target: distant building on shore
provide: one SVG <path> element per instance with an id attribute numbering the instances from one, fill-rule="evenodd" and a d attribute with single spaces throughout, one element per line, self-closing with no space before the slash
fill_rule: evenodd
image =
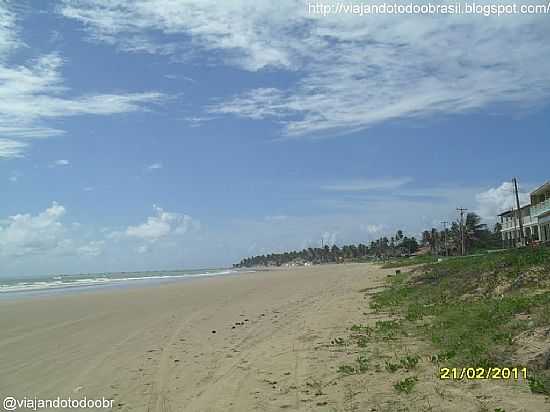
<path id="1" fill-rule="evenodd" d="M 530 204 L 521 207 L 520 214 L 523 225 L 523 231 L 525 240 L 529 243 L 536 242 L 550 242 L 550 181 L 548 181 L 530 193 Z M 520 226 L 517 209 L 511 209 L 500 214 L 499 216 L 502 227 L 501 232 L 503 246 L 507 248 L 516 246 L 520 240 Z"/>

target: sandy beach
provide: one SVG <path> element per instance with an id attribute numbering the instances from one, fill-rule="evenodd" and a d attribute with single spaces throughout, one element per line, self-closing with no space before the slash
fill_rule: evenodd
<path id="1" fill-rule="evenodd" d="M 477 410 L 476 396 L 484 389 L 469 390 L 458 384 L 444 387 L 451 401 L 437 393 L 437 382 L 431 369 L 419 374 L 418 394 L 397 396 L 392 386 L 396 377 L 374 372 L 343 378 L 337 368 L 350 356 L 355 356 L 351 348 L 335 348 L 331 341 L 348 333 L 351 324 L 374 322 L 377 316 L 368 312 L 368 295 L 363 292 L 382 286 L 390 270 L 382 270 L 367 264 L 348 264 L 286 269 L 196 280 L 145 287 L 102 290 L 0 302 L 0 391 L 2 396 L 50 398 L 65 397 L 111 398 L 116 411 L 243 411 L 315 410 L 328 411 L 353 410 L 393 410 L 387 405 L 402 396 L 403 404 L 412 407 L 404 410 L 428 410 L 413 405 L 435 405 L 437 410 Z M 490 396 L 505 397 L 510 386 L 484 382 L 492 386 Z M 529 394 L 521 389 L 513 398 L 521 411 Z M 539 399 L 532 405 L 545 407 L 543 399 Z"/>

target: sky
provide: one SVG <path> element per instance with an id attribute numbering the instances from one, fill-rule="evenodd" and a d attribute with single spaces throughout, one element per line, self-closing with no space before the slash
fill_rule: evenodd
<path id="1" fill-rule="evenodd" d="M 367 15 L 312 13 L 306 1 L 118 0 L 0 1 L 0 277 L 120 271 L 157 270 L 228 266 L 246 256 L 328 244 L 364 243 L 402 228 L 409 236 L 457 218 L 456 207 L 467 207 L 493 225 L 496 214 L 512 205 L 511 177 L 518 176 L 523 202 L 529 190 L 549 179 L 550 121 L 550 15 Z"/>

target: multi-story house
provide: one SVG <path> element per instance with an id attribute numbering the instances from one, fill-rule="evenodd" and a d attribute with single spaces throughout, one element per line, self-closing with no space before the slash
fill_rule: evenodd
<path id="1" fill-rule="evenodd" d="M 523 226 L 524 239 L 529 243 L 535 241 L 550 242 L 550 182 L 547 182 L 530 193 L 531 204 L 521 207 L 520 214 Z M 513 209 L 504 212 L 499 215 L 501 226 L 502 224 L 501 234 L 504 247 L 515 247 L 520 241 L 520 224 L 517 211 Z"/>
<path id="2" fill-rule="evenodd" d="M 531 204 L 531 216 L 537 220 L 539 233 L 540 233 L 540 240 L 545 242 L 550 241 L 550 181 L 548 181 L 538 188 L 531 192 L 530 196 Z"/>

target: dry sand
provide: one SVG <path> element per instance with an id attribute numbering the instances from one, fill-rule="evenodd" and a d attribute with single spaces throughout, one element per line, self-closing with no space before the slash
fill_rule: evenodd
<path id="1" fill-rule="evenodd" d="M 494 410 L 498 406 L 507 411 L 541 411 L 550 409 L 544 397 L 531 395 L 524 384 L 492 382 L 470 383 L 441 382 L 437 379 L 434 366 L 423 359 L 417 375 L 420 381 L 410 395 L 396 393 L 393 384 L 404 376 L 374 369 L 360 375 L 344 376 L 336 370 L 339 366 L 357 357 L 357 348 L 330 344 L 337 337 L 347 338 L 352 323 L 374 323 L 378 318 L 368 310 L 368 296 L 358 291 L 382 286 L 389 272 L 363 263 L 289 269 L 187 281 L 153 286 L 103 290 L 0 302 L 0 396 L 51 398 L 64 397 L 113 398 L 115 411 L 270 411 L 293 410 L 338 411 L 397 411 L 401 410 L 468 411 Z M 411 340 L 368 348 L 372 364 L 400 353 L 425 349 L 423 345 Z"/>

